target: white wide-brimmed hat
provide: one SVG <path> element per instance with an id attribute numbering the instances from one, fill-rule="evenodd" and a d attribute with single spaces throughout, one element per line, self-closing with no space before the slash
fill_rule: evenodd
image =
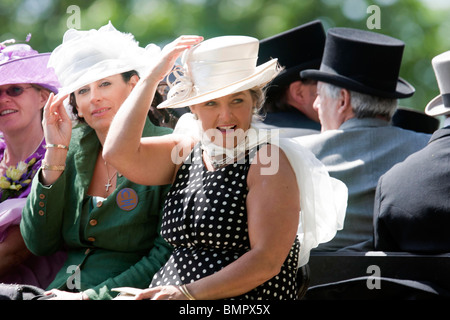
<path id="1" fill-rule="evenodd" d="M 430 101 L 425 108 L 425 112 L 427 115 L 434 116 L 444 115 L 450 113 L 450 51 L 448 51 L 438 55 L 432 59 L 432 64 L 438 85 L 441 94 Z"/>
<path id="2" fill-rule="evenodd" d="M 181 59 L 181 65 L 175 68 L 173 74 L 176 78 L 173 83 L 169 83 L 170 89 L 167 95 L 167 100 L 159 104 L 157 108 L 179 108 L 194 105 L 253 88 L 259 86 L 263 86 L 272 80 L 280 71 L 277 59 L 273 59 L 259 66 L 256 66 L 258 57 L 259 43 L 258 39 L 246 36 L 221 36 L 206 40 L 185 52 Z"/>
<path id="3" fill-rule="evenodd" d="M 103 26 L 97 30 L 80 31 L 75 29 L 70 29 L 65 32 L 62 44 L 57 47 L 51 54 L 48 64 L 49 67 L 53 67 L 61 84 L 60 94 L 68 94 L 86 85 L 106 77 L 125 72 L 136 70 L 142 77 L 155 62 L 161 51 L 157 45 L 149 44 L 146 48 L 140 47 L 132 34 L 119 32 L 110 21 L 107 25 Z"/>

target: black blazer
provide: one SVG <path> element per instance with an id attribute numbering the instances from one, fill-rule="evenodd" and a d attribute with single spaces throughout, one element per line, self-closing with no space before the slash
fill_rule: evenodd
<path id="1" fill-rule="evenodd" d="M 402 162 L 397 164 L 383 176 L 379 180 L 376 192 L 374 211 L 374 240 L 375 250 L 390 251 L 402 251 L 420 253 L 437 253 L 450 252 L 450 126 L 438 130 L 434 133 L 426 147 L 410 156 Z"/>

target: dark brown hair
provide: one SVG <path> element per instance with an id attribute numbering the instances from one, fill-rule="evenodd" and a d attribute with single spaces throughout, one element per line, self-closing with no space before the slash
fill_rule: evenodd
<path id="1" fill-rule="evenodd" d="M 266 99 L 262 109 L 262 111 L 264 114 L 269 112 L 286 111 L 290 110 L 292 107 L 287 102 L 287 92 L 289 87 L 291 83 L 288 84 L 268 86 L 266 95 Z M 317 84 L 317 80 L 307 79 L 299 79 L 303 84 L 308 85 L 312 85 Z"/>
<path id="2" fill-rule="evenodd" d="M 72 111 L 76 118 L 76 120 L 82 123 L 86 123 L 84 119 L 78 116 L 77 104 L 74 92 L 70 94 L 69 102 L 72 108 Z M 121 73 L 123 81 L 127 84 L 134 75 L 135 75 L 139 77 L 139 75 L 137 71 L 133 70 L 127 72 Z M 156 102 L 162 101 L 162 98 L 159 92 L 155 93 L 154 101 L 152 104 Z"/>

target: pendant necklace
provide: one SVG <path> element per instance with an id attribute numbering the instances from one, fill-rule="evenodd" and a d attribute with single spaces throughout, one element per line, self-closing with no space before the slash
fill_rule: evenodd
<path id="1" fill-rule="evenodd" d="M 109 188 L 112 186 L 111 182 L 115 175 L 111 175 L 113 176 L 111 178 L 109 175 L 108 167 L 106 161 L 103 163 L 105 163 L 106 171 L 107 171 L 107 175 L 108 179 L 106 185 L 105 183 L 105 188 L 107 193 L 109 192 Z"/>

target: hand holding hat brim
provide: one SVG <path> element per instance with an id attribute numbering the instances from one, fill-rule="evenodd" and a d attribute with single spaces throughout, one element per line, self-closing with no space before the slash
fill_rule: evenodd
<path id="1" fill-rule="evenodd" d="M 195 45 L 204 40 L 202 36 L 189 35 L 185 35 L 181 36 L 164 47 L 161 53 L 160 60 L 158 60 L 162 63 L 155 64 L 154 68 L 150 70 L 150 75 L 157 77 L 159 81 L 163 80 L 165 76 L 169 74 L 173 67 L 176 61 L 181 55 L 185 51 Z"/>
<path id="2" fill-rule="evenodd" d="M 258 54 L 259 42 L 256 38 L 245 36 L 222 36 L 206 40 L 183 53 L 181 65 L 174 70 L 173 75 L 176 79 L 169 85 L 170 89 L 167 96 L 167 100 L 161 103 L 157 108 L 181 108 L 205 102 L 256 87 L 263 87 L 279 74 L 280 70 L 277 59 L 273 59 L 261 65 L 256 66 Z"/>

